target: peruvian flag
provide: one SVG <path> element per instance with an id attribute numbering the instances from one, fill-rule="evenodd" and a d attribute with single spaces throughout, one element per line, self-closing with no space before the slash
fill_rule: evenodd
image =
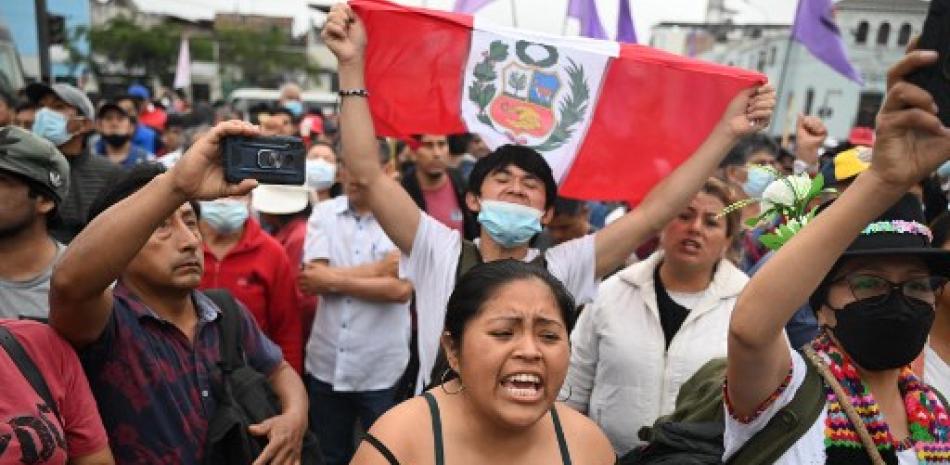
<path id="1" fill-rule="evenodd" d="M 478 133 L 492 149 L 509 142 L 529 146 L 540 152 L 551 165 L 563 196 L 585 199 L 639 201 L 651 188 L 692 154 L 709 134 L 732 98 L 741 90 L 767 81 L 762 74 L 681 57 L 644 46 L 583 38 L 559 37 L 491 25 L 469 15 L 402 6 L 385 0 L 349 0 L 367 29 L 366 78 L 376 132 L 382 136 L 404 137 L 414 134 Z"/>

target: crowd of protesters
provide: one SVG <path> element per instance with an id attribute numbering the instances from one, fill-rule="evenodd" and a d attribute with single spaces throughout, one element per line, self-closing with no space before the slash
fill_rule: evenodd
<path id="1" fill-rule="evenodd" d="M 683 393 L 717 359 L 723 375 L 710 401 L 722 418 L 715 461 L 748 455 L 749 445 L 813 384 L 824 389 L 816 416 L 772 459 L 778 463 L 944 463 L 950 455 L 950 422 L 941 392 L 950 392 L 950 296 L 942 291 L 950 274 L 950 131 L 936 119 L 931 96 L 902 77 L 936 58 L 928 52 L 911 52 L 893 68 L 876 129 L 856 128 L 845 142 L 831 141 L 820 118 L 801 115 L 787 144 L 760 133 L 772 119 L 776 92 L 767 84 L 739 92 L 697 151 L 635 205 L 564 198 L 544 157 L 528 147 L 507 145 L 491 150 L 478 134 L 419 134 L 403 140 L 376 138 L 365 93 L 342 96 L 338 115 L 307 108 L 295 83 L 282 86 L 279 101 L 241 111 L 154 97 L 152 88 L 133 83 L 125 94 L 95 102 L 73 85 L 32 83 L 15 94 L 0 93 L 0 343 L 0 368 L 8 385 L 0 390 L 0 463 L 187 464 L 222 463 L 220 445 L 228 433 L 260 438 L 259 464 L 613 463 L 619 458 L 641 460 L 652 445 L 643 431 L 681 409 Z M 304 186 L 225 182 L 220 151 L 227 137 L 300 136 L 307 148 Z M 233 406 L 224 363 L 233 320 L 241 359 L 269 388 L 278 411 L 240 431 L 220 434 L 222 412 Z M 340 88 L 362 90 L 366 36 L 359 18 L 343 4 L 329 14 L 323 38 L 338 59 Z M 769 237 L 793 219 L 765 215 L 774 186 L 818 178 L 830 189 L 813 191 L 811 218 L 779 247 L 769 247 Z M 224 289 L 235 306 L 224 304 L 212 290 Z"/>

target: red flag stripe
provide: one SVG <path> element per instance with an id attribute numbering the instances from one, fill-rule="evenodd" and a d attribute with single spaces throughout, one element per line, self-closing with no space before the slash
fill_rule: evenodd
<path id="1" fill-rule="evenodd" d="M 600 91 L 593 101 L 592 121 L 560 189 L 564 196 L 590 199 L 638 201 L 658 182 L 688 158 L 711 132 L 731 99 L 743 89 L 766 82 L 762 74 L 682 57 L 644 46 L 623 43 L 619 57 L 610 60 Z M 447 134 L 468 131 L 461 116 L 465 67 L 471 45 L 473 16 L 403 6 L 383 0 L 350 0 L 351 4 L 367 26 L 369 40 L 366 56 L 366 85 L 372 93 L 370 103 L 377 135 L 402 137 L 422 133 Z"/>
<path id="2" fill-rule="evenodd" d="M 560 188 L 560 193 L 567 197 L 610 200 L 640 201 L 652 187 L 689 157 L 709 134 L 719 120 L 728 103 L 743 89 L 766 82 L 761 74 L 684 58 L 644 46 L 624 44 L 619 57 L 610 64 L 585 140 Z"/>
<path id="3" fill-rule="evenodd" d="M 367 25 L 368 41 L 366 53 L 366 84 L 371 93 L 370 104 L 377 134 L 381 136 L 405 137 L 415 133 L 447 134 L 466 132 L 460 111 L 464 70 L 471 42 L 472 16 L 433 10 L 410 8 L 384 1 L 370 0 L 351 0 L 350 5 Z"/>

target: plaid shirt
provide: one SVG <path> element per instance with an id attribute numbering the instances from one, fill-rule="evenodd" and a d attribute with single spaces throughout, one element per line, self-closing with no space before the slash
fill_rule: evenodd
<path id="1" fill-rule="evenodd" d="M 219 361 L 220 311 L 211 300 L 199 292 L 193 292 L 192 296 L 198 315 L 195 340 L 190 342 L 177 327 L 160 317 L 120 282 L 114 289 L 114 306 L 110 320 L 99 340 L 83 349 L 80 356 L 109 436 L 109 441 L 117 463 L 136 464 L 201 465 L 209 422 L 216 408 L 211 384 L 221 380 L 215 364 Z M 243 321 L 243 345 L 249 365 L 268 376 L 282 361 L 281 350 L 262 334 L 254 320 L 245 309 Z"/>

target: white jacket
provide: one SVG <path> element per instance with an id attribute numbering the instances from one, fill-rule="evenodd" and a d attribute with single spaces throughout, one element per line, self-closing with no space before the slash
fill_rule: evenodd
<path id="1" fill-rule="evenodd" d="M 597 299 L 583 311 L 571 336 L 572 354 L 568 374 L 561 392 L 561 398 L 569 397 L 567 403 L 588 416 L 603 429 L 618 454 L 623 454 L 642 443 L 636 434 L 641 427 L 651 425 L 658 417 L 672 412 L 679 387 L 709 359 L 726 356 L 729 319 L 737 297 L 749 278 L 728 260 L 720 260 L 706 294 L 690 312 L 671 342 L 668 351 L 660 321 L 654 285 L 654 272 L 662 260 L 662 252 L 656 252 L 644 261 L 628 267 L 601 284 Z"/>

